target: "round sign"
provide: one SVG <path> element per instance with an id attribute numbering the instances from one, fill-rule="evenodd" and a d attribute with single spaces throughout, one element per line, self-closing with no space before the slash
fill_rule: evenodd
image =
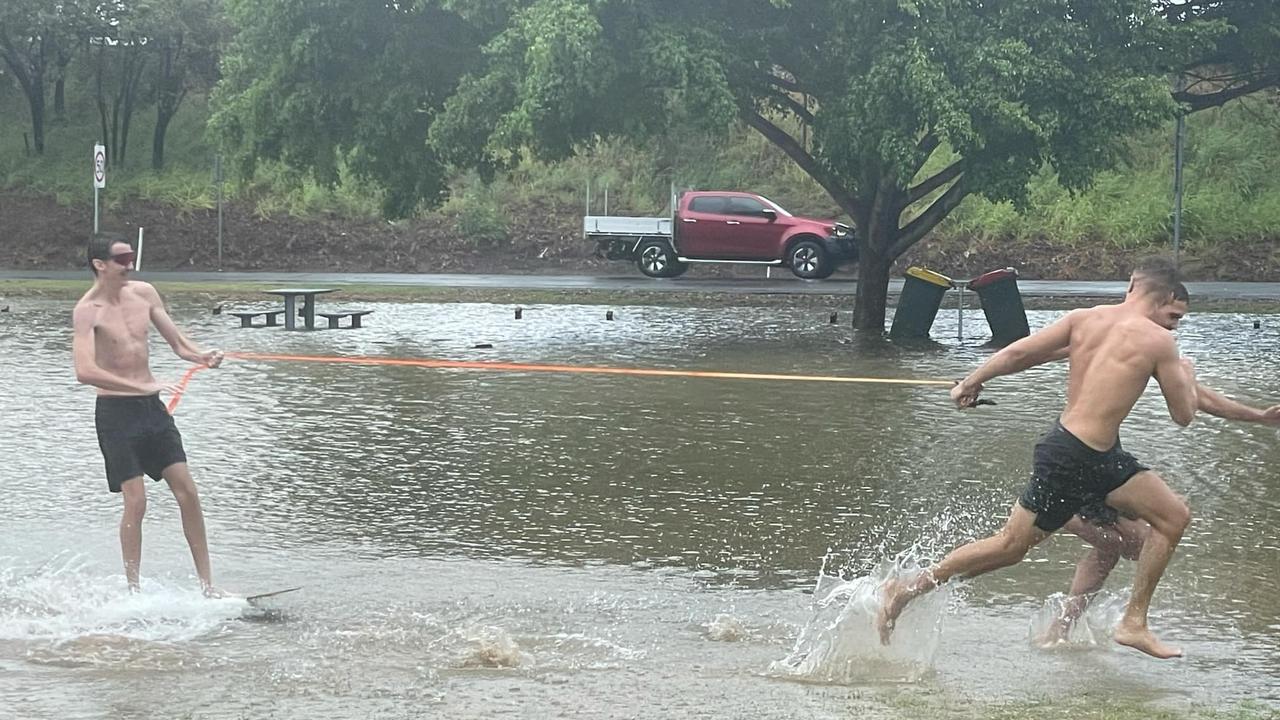
<path id="1" fill-rule="evenodd" d="M 103 183 L 105 180 L 105 152 L 102 150 L 97 150 L 94 155 L 94 178 L 96 183 Z"/>

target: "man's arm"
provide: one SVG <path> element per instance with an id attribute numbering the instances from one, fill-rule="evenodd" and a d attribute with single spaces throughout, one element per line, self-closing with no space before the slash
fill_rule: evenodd
<path id="1" fill-rule="evenodd" d="M 1280 426 L 1280 405 L 1274 405 L 1266 409 L 1258 409 L 1230 399 L 1207 387 L 1202 384 L 1198 384 L 1196 389 L 1197 395 L 1198 409 L 1209 414 L 1226 419 L 1250 422 L 1256 422 Z"/>
<path id="2" fill-rule="evenodd" d="M 223 355 L 220 351 L 214 350 L 206 351 L 202 349 L 183 334 L 169 316 L 161 298 L 153 286 L 147 283 L 138 282 L 138 291 L 150 304 L 150 319 L 161 335 L 179 357 L 190 362 L 203 364 L 209 367 L 216 367 L 221 363 Z"/>
<path id="3" fill-rule="evenodd" d="M 1185 426 L 1191 424 L 1199 404 L 1194 369 L 1189 360 L 1179 356 L 1176 345 L 1171 337 L 1163 338 L 1157 350 L 1156 363 L 1153 375 L 1159 384 L 1171 417 L 1178 425 Z"/>
<path id="4" fill-rule="evenodd" d="M 1070 311 L 1054 323 L 1001 349 L 956 385 L 951 394 L 958 407 L 969 407 L 975 403 L 984 383 L 997 377 L 1013 374 L 1044 363 L 1060 359 L 1067 356 L 1072 331 L 1081 311 Z"/>
<path id="5" fill-rule="evenodd" d="M 91 305 L 85 304 L 77 306 L 73 314 L 73 337 L 72 348 L 75 373 L 78 382 L 114 392 L 145 395 L 159 392 L 161 387 L 154 383 L 139 383 L 117 375 L 100 367 L 96 361 L 96 355 L 94 329 L 98 309 Z"/>

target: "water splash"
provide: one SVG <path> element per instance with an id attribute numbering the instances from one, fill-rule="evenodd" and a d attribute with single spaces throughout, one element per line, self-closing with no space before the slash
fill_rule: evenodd
<path id="1" fill-rule="evenodd" d="M 1031 619 L 1029 625 L 1029 640 L 1033 645 L 1046 649 L 1086 648 L 1109 645 L 1112 630 L 1122 616 L 1128 597 L 1107 592 L 1100 592 L 1093 597 L 1085 612 L 1069 625 L 1064 625 L 1060 622 L 1072 601 L 1066 593 L 1056 593 L 1045 600 L 1040 609 Z"/>
<path id="2" fill-rule="evenodd" d="M 731 614 L 721 613 L 704 626 L 705 636 L 710 640 L 720 642 L 735 642 L 747 639 L 749 634 L 747 628 L 741 620 Z"/>
<path id="3" fill-rule="evenodd" d="M 947 585 L 916 599 L 898 619 L 891 644 L 882 646 L 875 625 L 875 617 L 881 603 L 880 585 L 891 576 L 922 571 L 918 562 L 905 560 L 906 553 L 894 561 L 883 563 L 870 574 L 848 580 L 822 573 L 814 590 L 813 613 L 787 657 L 770 665 L 769 674 L 812 682 L 847 684 L 866 682 L 915 682 L 931 674 L 941 634 L 941 621 L 947 609 L 953 586 Z"/>
<path id="4" fill-rule="evenodd" d="M 494 626 L 471 626 L 461 632 L 461 636 L 467 644 L 457 661 L 457 666 L 465 668 L 513 668 L 521 665 L 524 657 L 519 645 L 507 630 Z"/>
<path id="5" fill-rule="evenodd" d="M 187 641 L 214 633 L 249 607 L 241 598 L 206 599 L 196 587 L 185 588 L 157 579 L 144 580 L 141 593 L 130 593 L 117 574 L 95 574 L 81 557 L 64 552 L 51 558 L 38 567 L 24 566 L 12 558 L 0 558 L 0 639 L 66 648 L 72 657 L 78 648 L 118 648 L 130 642 L 153 643 L 173 643 Z"/>

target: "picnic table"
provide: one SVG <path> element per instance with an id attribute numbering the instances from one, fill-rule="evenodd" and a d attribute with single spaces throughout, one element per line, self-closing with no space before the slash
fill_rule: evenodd
<path id="1" fill-rule="evenodd" d="M 334 292 L 334 288 L 281 288 L 263 291 L 268 294 L 280 296 L 284 298 L 284 321 L 286 330 L 296 330 L 297 308 L 297 299 L 302 298 L 301 313 L 306 330 L 315 330 L 315 299 L 317 295 Z"/>

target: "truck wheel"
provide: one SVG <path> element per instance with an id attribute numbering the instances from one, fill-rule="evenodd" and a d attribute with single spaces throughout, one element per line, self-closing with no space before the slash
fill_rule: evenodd
<path id="1" fill-rule="evenodd" d="M 673 266 L 684 265 L 678 262 L 669 244 L 661 240 L 648 240 L 641 243 L 637 250 L 636 255 L 638 268 L 644 275 L 655 278 L 671 277 L 673 273 Z"/>
<path id="2" fill-rule="evenodd" d="M 834 271 L 834 266 L 826 250 L 820 243 L 810 240 L 804 240 L 792 247 L 789 256 L 789 264 L 794 274 L 802 279 L 822 279 L 830 276 Z"/>

